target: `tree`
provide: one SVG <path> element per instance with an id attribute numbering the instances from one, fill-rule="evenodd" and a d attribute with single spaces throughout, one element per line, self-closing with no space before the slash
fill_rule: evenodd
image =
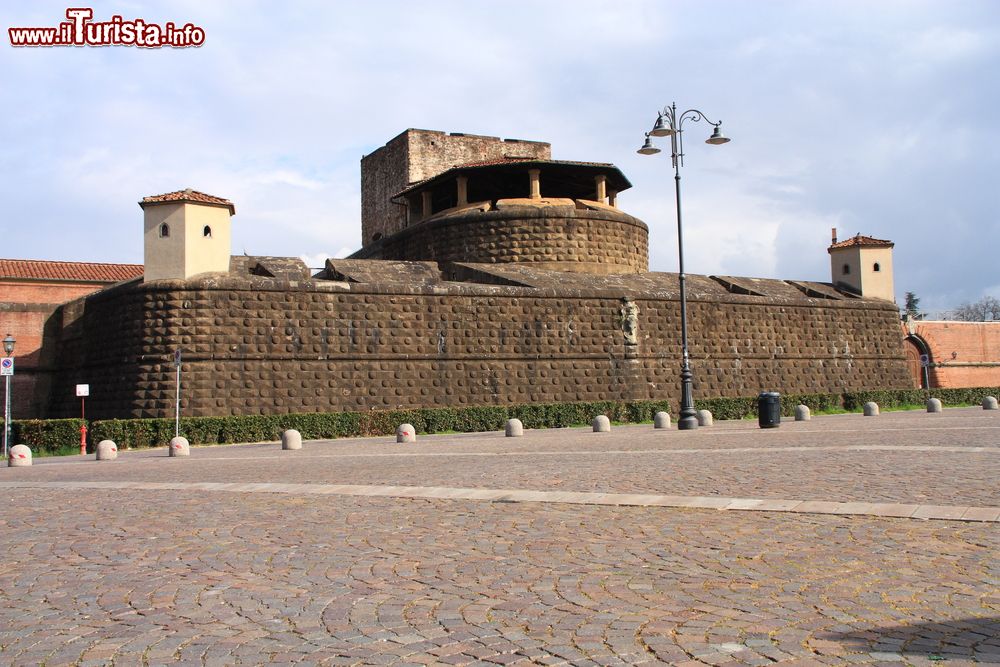
<path id="1" fill-rule="evenodd" d="M 962 304 L 954 310 L 950 312 L 950 319 L 964 321 L 1000 321 L 1000 300 L 991 296 L 986 296 L 975 302 Z"/>
<path id="2" fill-rule="evenodd" d="M 919 305 L 920 299 L 912 292 L 905 292 L 905 302 L 903 314 L 914 320 L 922 320 L 927 314 L 919 312 Z"/>

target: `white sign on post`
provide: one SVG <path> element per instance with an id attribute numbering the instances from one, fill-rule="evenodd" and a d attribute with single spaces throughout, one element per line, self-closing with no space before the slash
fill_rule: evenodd
<path id="1" fill-rule="evenodd" d="M 89 396 L 89 384 L 76 384 L 76 397 L 85 397 Z"/>
<path id="2" fill-rule="evenodd" d="M 14 373 L 14 357 L 4 357 L 0 359 L 0 376 L 12 376 Z"/>

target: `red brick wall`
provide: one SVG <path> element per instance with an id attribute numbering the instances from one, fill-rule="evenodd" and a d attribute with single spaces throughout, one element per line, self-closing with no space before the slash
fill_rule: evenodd
<path id="1" fill-rule="evenodd" d="M 0 303 L 55 304 L 60 304 L 94 292 L 104 287 L 105 283 L 69 283 L 30 281 L 0 280 Z"/>
<path id="2" fill-rule="evenodd" d="M 52 305 L 14 304 L 0 303 L 0 337 L 4 337 L 9 333 L 16 339 L 15 354 L 15 374 L 12 381 L 12 415 L 16 419 L 41 417 L 45 412 L 52 353 L 41 354 L 42 342 L 46 327 L 56 307 Z M 5 397 L 6 382 L 0 384 L 0 407 Z"/>
<path id="3" fill-rule="evenodd" d="M 15 374 L 12 380 L 11 394 L 12 400 L 11 412 L 14 419 L 40 418 L 46 414 L 52 377 L 54 348 L 42 351 L 43 338 L 55 331 L 54 313 L 60 304 L 101 289 L 105 285 L 98 283 L 80 283 L 37 281 L 1 280 L 0 285 L 0 339 L 9 334 L 16 338 L 15 353 Z M 6 382 L 0 382 L 0 416 L 6 397 Z"/>
<path id="4" fill-rule="evenodd" d="M 904 326 L 904 335 L 915 335 L 924 341 L 930 351 L 931 365 L 929 371 L 931 387 L 965 387 L 1000 386 L 1000 322 L 916 321 Z"/>

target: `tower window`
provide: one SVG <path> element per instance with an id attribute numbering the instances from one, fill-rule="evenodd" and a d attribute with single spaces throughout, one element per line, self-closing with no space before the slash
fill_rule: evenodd
<path id="1" fill-rule="evenodd" d="M 203 237 L 207 238 L 211 238 L 212 236 L 212 231 L 210 226 L 206 225 L 203 229 Z"/>
<path id="2" fill-rule="evenodd" d="M 880 272 L 880 264 L 876 262 L 873 266 L 873 270 L 876 272 Z"/>
<path id="3" fill-rule="evenodd" d="M 170 236 L 170 229 L 168 223 L 162 223 L 159 228 L 159 235 L 162 239 Z"/>
<path id="4" fill-rule="evenodd" d="M 845 275 L 849 275 L 850 273 L 850 267 L 848 264 L 844 264 L 842 268 L 842 274 Z"/>

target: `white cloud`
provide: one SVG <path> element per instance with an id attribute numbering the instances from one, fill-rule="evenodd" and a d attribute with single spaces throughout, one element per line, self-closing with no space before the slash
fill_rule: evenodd
<path id="1" fill-rule="evenodd" d="M 656 109 L 675 100 L 722 118 L 733 142 L 716 152 L 700 143 L 703 126 L 691 133 L 683 188 L 687 259 L 689 271 L 824 279 L 829 226 L 897 240 L 896 284 L 927 301 L 974 300 L 995 272 L 995 258 L 982 239 L 1000 237 L 993 180 L 1000 167 L 1000 137 L 979 110 L 996 108 L 1000 94 L 991 83 L 1000 64 L 994 2 L 922 2 L 754 3 L 721 1 L 706 15 L 704 3 L 650 1 L 362 3 L 208 3 L 186 0 L 169 3 L 113 2 L 96 11 L 155 20 L 189 20 L 206 28 L 206 46 L 187 50 L 0 48 L 0 103 L 8 112 L 0 129 L 0 190 L 10 222 L 4 222 L 8 246 L 24 257 L 132 261 L 141 260 L 141 196 L 190 186 L 235 200 L 234 251 L 318 258 L 333 247 L 344 255 L 360 245 L 359 158 L 409 126 L 552 141 L 555 157 L 616 162 L 636 186 L 621 196 L 621 206 L 650 224 L 652 266 L 661 270 L 676 270 L 676 237 L 669 158 L 650 161 L 633 154 Z M 52 0 L 10 7 L 7 25 L 55 25 L 66 9 Z"/>

